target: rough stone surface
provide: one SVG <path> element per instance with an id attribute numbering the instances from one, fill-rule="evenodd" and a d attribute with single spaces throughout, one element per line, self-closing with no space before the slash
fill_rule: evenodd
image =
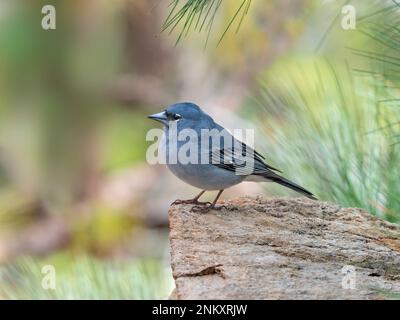
<path id="1" fill-rule="evenodd" d="M 246 197 L 219 203 L 226 205 L 227 209 L 201 214 L 190 211 L 191 205 L 175 205 L 169 209 L 170 229 L 171 261 L 175 287 L 172 298 L 177 299 L 383 299 L 400 298 L 400 227 L 374 217 L 362 209 L 354 208 L 342 208 L 337 205 L 300 198 L 296 199 L 276 198 L 250 198 Z M 347 265 L 355 267 L 355 289 L 344 289 L 342 285 L 343 277 L 342 268 Z"/>

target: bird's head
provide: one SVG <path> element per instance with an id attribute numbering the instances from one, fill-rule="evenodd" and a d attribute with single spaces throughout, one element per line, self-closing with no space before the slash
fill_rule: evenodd
<path id="1" fill-rule="evenodd" d="M 148 118 L 161 122 L 163 125 L 168 127 L 171 122 L 177 122 L 179 127 L 186 128 L 192 127 L 194 125 L 206 121 L 211 121 L 213 120 L 196 105 L 197 104 L 186 102 L 181 103 L 177 103 L 169 106 L 163 111 L 159 113 L 148 116 Z"/>

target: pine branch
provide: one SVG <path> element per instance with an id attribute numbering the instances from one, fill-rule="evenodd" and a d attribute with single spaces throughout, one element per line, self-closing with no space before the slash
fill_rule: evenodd
<path id="1" fill-rule="evenodd" d="M 170 34 L 176 30 L 180 25 L 180 30 L 176 41 L 176 45 L 185 37 L 189 34 L 190 31 L 205 32 L 207 33 L 206 40 L 206 46 L 210 37 L 217 13 L 226 2 L 222 0 L 173 0 L 170 4 L 170 11 L 162 27 L 162 31 L 168 31 Z M 238 31 L 243 21 L 249 10 L 250 6 L 252 0 L 242 0 L 239 4 L 239 6 L 220 37 L 217 45 L 219 45 L 236 20 L 238 22 L 236 32 Z"/>

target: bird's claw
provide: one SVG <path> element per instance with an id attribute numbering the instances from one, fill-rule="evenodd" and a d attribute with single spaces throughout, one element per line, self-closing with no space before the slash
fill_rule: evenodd
<path id="1" fill-rule="evenodd" d="M 207 206 L 207 205 L 211 206 L 212 204 L 213 203 L 206 201 L 208 202 L 198 202 L 195 204 L 199 205 L 203 205 Z"/>
<path id="2" fill-rule="evenodd" d="M 211 202 L 202 202 L 195 199 L 182 200 L 178 199 L 172 203 L 172 205 L 185 204 L 203 205 L 211 205 Z"/>
<path id="3" fill-rule="evenodd" d="M 185 204 L 192 203 L 189 201 L 193 201 L 191 200 L 185 200 L 177 199 L 170 204 L 172 205 Z"/>
<path id="4" fill-rule="evenodd" d="M 201 213 L 205 213 L 209 212 L 212 208 L 212 206 L 211 205 L 207 206 L 201 206 L 195 205 L 197 206 L 193 206 L 190 211 L 193 212 Z"/>
<path id="5" fill-rule="evenodd" d="M 225 205 L 217 206 L 211 204 L 207 206 L 193 206 L 190 211 L 193 212 L 202 213 L 206 213 L 212 210 L 216 210 L 227 209 L 227 207 Z"/>

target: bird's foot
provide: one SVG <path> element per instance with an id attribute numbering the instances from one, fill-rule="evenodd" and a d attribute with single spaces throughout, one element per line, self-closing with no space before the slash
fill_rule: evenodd
<path id="1" fill-rule="evenodd" d="M 221 206 L 215 206 L 211 209 L 219 211 L 220 210 L 224 209 L 228 209 L 228 207 L 224 205 L 219 205 Z"/>
<path id="2" fill-rule="evenodd" d="M 183 204 L 187 204 L 202 205 L 211 205 L 211 202 L 203 202 L 196 200 L 198 199 L 193 199 L 183 200 L 177 199 L 171 204 L 174 205 Z"/>
<path id="3" fill-rule="evenodd" d="M 211 205 L 203 206 L 193 206 L 190 211 L 192 212 L 203 213 L 207 213 L 212 210 L 216 210 L 227 209 L 227 208 L 225 205 L 217 206 L 210 204 Z"/>
<path id="4" fill-rule="evenodd" d="M 199 213 L 203 213 L 203 214 L 208 212 L 213 209 L 211 205 L 206 206 L 202 206 L 196 205 L 197 206 L 193 206 L 190 211 L 193 212 Z"/>

